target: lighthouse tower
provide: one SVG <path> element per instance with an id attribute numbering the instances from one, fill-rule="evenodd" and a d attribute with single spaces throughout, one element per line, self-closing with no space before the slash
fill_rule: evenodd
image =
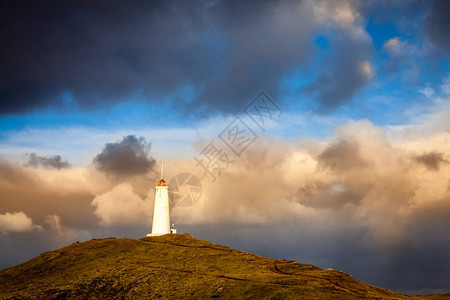
<path id="1" fill-rule="evenodd" d="M 170 223 L 169 208 L 169 204 L 168 187 L 164 179 L 164 171 L 163 169 L 164 165 L 164 161 L 161 161 L 161 180 L 157 183 L 156 188 L 154 208 L 153 221 L 152 226 L 152 230 L 151 234 L 147 234 L 147 236 L 156 236 L 171 233 Z"/>

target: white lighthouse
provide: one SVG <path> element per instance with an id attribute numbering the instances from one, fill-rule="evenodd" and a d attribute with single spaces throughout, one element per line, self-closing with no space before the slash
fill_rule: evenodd
<path id="1" fill-rule="evenodd" d="M 163 169 L 164 165 L 164 161 L 161 161 L 161 180 L 157 183 L 156 188 L 154 208 L 153 221 L 152 226 L 152 230 L 151 234 L 147 234 L 147 236 L 156 236 L 171 233 L 170 221 L 169 210 L 169 202 L 168 187 L 164 179 L 164 171 Z"/>

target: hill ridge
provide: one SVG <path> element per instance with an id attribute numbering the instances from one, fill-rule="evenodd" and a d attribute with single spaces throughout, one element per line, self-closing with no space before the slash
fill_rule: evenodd
<path id="1" fill-rule="evenodd" d="M 199 299 L 212 298 L 235 299 L 306 299 L 363 299 L 412 299 L 421 297 L 410 297 L 364 283 L 341 271 L 321 269 L 317 267 L 291 260 L 267 258 L 206 241 L 194 238 L 188 234 L 170 234 L 161 236 L 137 239 L 123 238 L 113 238 L 95 239 L 81 243 L 77 242 L 59 249 L 46 252 L 17 266 L 5 269 L 0 271 L 0 299 L 103 299 L 107 298 L 124 299 L 190 298 Z"/>

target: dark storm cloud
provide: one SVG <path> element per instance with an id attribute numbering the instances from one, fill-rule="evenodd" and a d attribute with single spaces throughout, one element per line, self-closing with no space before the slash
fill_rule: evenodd
<path id="1" fill-rule="evenodd" d="M 34 153 L 29 154 L 28 162 L 24 165 L 28 167 L 33 167 L 35 168 L 40 167 L 57 169 L 68 168 L 71 166 L 67 161 L 63 161 L 60 155 L 48 156 L 47 157 L 43 156 L 39 156 Z"/>
<path id="2" fill-rule="evenodd" d="M 425 32 L 429 39 L 437 46 L 447 52 L 450 46 L 450 2 L 445 0 L 435 0 L 432 5 L 426 17 L 425 22 Z"/>
<path id="3" fill-rule="evenodd" d="M 2 59 L 2 70 L 0 74 L 0 114 L 16 114 L 50 106 L 67 106 L 67 95 L 73 95 L 74 102 L 84 108 L 122 101 L 137 93 L 150 101 L 155 101 L 162 96 L 175 93 L 180 88 L 189 86 L 195 89 L 196 98 L 192 104 L 192 110 L 197 107 L 228 112 L 239 111 L 261 88 L 276 97 L 282 79 L 288 72 L 296 70 L 306 59 L 311 58 L 311 41 L 317 30 L 330 15 L 317 16 L 316 7 L 322 4 L 305 1 L 198 1 L 190 2 L 158 1 L 135 1 L 126 3 L 117 1 L 44 1 L 37 3 L 25 1 L 3 1 L 0 5 L 0 21 L 2 41 L 0 52 Z M 358 61 L 366 51 L 355 43 L 349 48 L 343 40 L 339 48 L 342 53 L 336 62 L 330 57 L 331 71 L 320 75 L 310 90 L 317 93 L 322 104 L 326 106 L 335 107 L 348 100 L 366 82 L 358 74 Z"/>
<path id="4" fill-rule="evenodd" d="M 450 225 L 450 194 L 448 193 L 441 199 L 429 204 L 417 211 L 409 218 L 405 232 L 404 242 L 403 246 L 382 260 L 385 269 L 390 270 L 390 275 L 386 277 L 390 285 L 402 289 L 405 293 L 412 294 L 440 293 L 449 292 L 447 283 L 449 280 L 448 270 L 450 267 L 450 235 L 448 235 L 448 229 Z"/>
<path id="5" fill-rule="evenodd" d="M 444 163 L 448 163 L 448 162 L 444 157 L 442 153 L 433 152 L 429 152 L 415 157 L 415 160 L 428 168 L 432 170 L 438 170 L 441 164 Z"/>
<path id="6" fill-rule="evenodd" d="M 18 113 L 59 103 L 64 92 L 72 93 L 78 103 L 85 107 L 93 105 L 102 100 L 109 101 L 117 101 L 138 92 L 151 96 L 166 92 L 183 85 L 202 81 L 206 74 L 212 74 L 218 64 L 213 43 L 205 37 L 206 29 L 203 23 L 205 3 L 187 3 L 179 2 L 175 4 L 170 1 L 137 1 L 127 3 L 116 1 L 79 1 L 75 2 L 55 1 L 32 2 L 26 1 L 3 1 L 0 5 L 0 22 L 2 41 L 0 53 L 2 60 L 2 71 L 0 75 L 0 113 Z"/>
<path id="7" fill-rule="evenodd" d="M 109 174 L 128 176 L 133 175 L 144 174 L 151 170 L 155 164 L 155 160 L 149 156 L 150 144 L 142 137 L 138 138 L 132 134 L 128 136 L 124 137 L 122 141 L 114 143 L 107 143 L 104 148 L 103 151 L 96 156 L 93 161 L 96 166 L 99 170 Z"/>
<path id="8" fill-rule="evenodd" d="M 207 80 L 204 92 L 199 95 L 198 103 L 207 104 L 214 98 L 214 105 L 224 111 L 241 110 L 262 88 L 271 95 L 276 96 L 282 77 L 285 73 L 298 67 L 306 58 L 310 57 L 310 40 L 314 26 L 313 6 L 308 2 L 285 1 L 220 1 L 210 9 L 210 14 L 220 35 L 226 40 L 227 47 L 223 52 L 225 63 L 221 68 L 219 74 Z"/>
<path id="9" fill-rule="evenodd" d="M 342 33 L 330 43 L 332 48 L 334 49 L 333 53 L 328 56 L 321 67 L 323 70 L 314 81 L 304 89 L 306 92 L 316 96 L 317 99 L 324 109 L 334 109 L 345 103 L 350 101 L 356 93 L 358 91 L 367 84 L 371 76 L 371 65 L 367 60 L 370 56 L 372 49 L 371 45 L 365 40 L 356 39 L 350 35 Z M 367 69 L 363 69 L 365 64 Z"/>

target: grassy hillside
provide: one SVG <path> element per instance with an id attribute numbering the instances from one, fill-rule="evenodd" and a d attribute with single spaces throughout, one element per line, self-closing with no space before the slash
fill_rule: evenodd
<path id="1" fill-rule="evenodd" d="M 295 261 L 270 259 L 193 238 L 188 234 L 180 235 L 175 234 L 156 237 L 143 238 L 139 240 L 107 238 L 78 243 L 57 250 L 44 253 L 20 265 L 0 271 L 0 299 L 35 298 L 55 299 L 68 298 L 87 298 L 94 299 L 117 298 L 153 299 L 162 298 L 202 298 L 247 299 L 320 299 L 351 299 L 372 298 L 395 299 L 410 298 L 390 291 L 363 283 L 342 272 L 333 270 L 325 270 L 306 264 L 300 264 Z"/>

